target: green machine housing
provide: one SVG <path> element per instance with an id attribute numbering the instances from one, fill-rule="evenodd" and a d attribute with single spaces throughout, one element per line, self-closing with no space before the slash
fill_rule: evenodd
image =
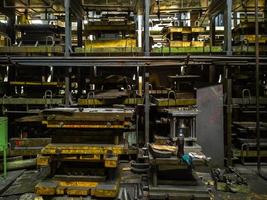
<path id="1" fill-rule="evenodd" d="M 5 178 L 7 173 L 7 169 L 6 167 L 7 165 L 6 158 L 8 143 L 8 118 L 6 117 L 0 117 L 0 150 L 3 154 L 3 173 Z"/>

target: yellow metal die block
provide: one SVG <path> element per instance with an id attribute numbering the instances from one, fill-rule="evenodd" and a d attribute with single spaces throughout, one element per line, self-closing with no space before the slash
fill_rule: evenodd
<path id="1" fill-rule="evenodd" d="M 186 34 L 195 33 L 201 33 L 205 32 L 205 28 L 203 27 L 169 27 L 167 30 L 165 35 L 167 35 L 171 33 L 182 33 Z"/>
<path id="2" fill-rule="evenodd" d="M 104 103 L 105 102 L 98 99 L 79 99 L 78 101 L 78 105 L 103 105 Z"/>
<path id="3" fill-rule="evenodd" d="M 92 182 L 72 181 L 43 181 L 36 185 L 35 189 L 35 193 L 38 195 L 45 196 L 60 195 L 79 196 L 87 196 L 89 195 L 101 198 L 114 198 L 118 195 L 119 186 L 118 182 L 110 183 L 111 184 L 103 183 Z"/>
<path id="4" fill-rule="evenodd" d="M 125 128 L 125 125 L 79 125 L 71 124 L 67 125 L 69 124 L 64 125 L 56 124 L 49 124 L 48 123 L 47 128 L 90 128 L 103 129 L 101 128 L 110 129 L 121 129 Z"/>
<path id="5" fill-rule="evenodd" d="M 233 9 L 237 11 L 240 11 L 245 9 L 243 8 L 246 7 L 246 10 L 249 11 L 254 11 L 255 9 L 255 0 L 246 0 L 248 1 L 240 0 L 237 0 L 233 1 Z M 258 3 L 259 8 L 263 8 L 265 5 L 265 1 L 263 0 L 259 0 Z M 245 5 L 246 6 L 243 6 L 243 5 L 245 1 Z"/>
<path id="6" fill-rule="evenodd" d="M 116 168 L 118 164 L 118 157 L 116 156 L 114 156 L 110 158 L 106 157 L 104 157 L 105 163 L 104 163 L 106 168 Z"/>
<path id="7" fill-rule="evenodd" d="M 55 82 L 32 82 L 16 81 L 12 81 L 11 80 L 10 85 L 22 85 L 37 86 L 42 86 L 40 85 L 49 86 L 60 86 L 60 87 L 64 85 L 63 83 Z"/>
<path id="8" fill-rule="evenodd" d="M 191 42 L 189 41 L 170 41 L 170 47 L 190 47 L 191 46 Z"/>
<path id="9" fill-rule="evenodd" d="M 42 124 L 46 125 L 48 129 L 49 128 L 71 128 L 69 129 L 76 128 L 85 128 L 104 129 L 125 129 L 123 128 L 128 127 L 132 124 L 130 122 L 126 121 L 123 122 L 123 124 L 112 124 L 108 123 L 98 124 L 65 124 L 60 122 L 56 123 L 55 122 L 53 123 L 46 121 L 42 121 Z"/>
<path id="10" fill-rule="evenodd" d="M 181 33 L 183 30 L 183 28 L 181 27 L 171 27 L 168 29 L 168 33 Z"/>
<path id="11" fill-rule="evenodd" d="M 55 195 L 56 193 L 56 191 L 57 183 L 53 182 L 48 182 L 42 181 L 44 182 L 38 183 L 35 187 L 35 193 L 38 195 Z"/>
<path id="12" fill-rule="evenodd" d="M 17 47 L 19 46 L 14 46 L 8 47 L 10 46 L 3 46 L 5 47 L 0 47 L 0 52 L 5 53 L 61 53 L 63 49 L 62 48 L 61 46 L 55 46 L 51 47 L 47 46 L 36 46 L 38 47 L 32 46 L 25 46 Z"/>
<path id="13" fill-rule="evenodd" d="M 58 186 L 63 187 L 83 187 L 92 188 L 97 186 L 98 184 L 97 182 L 93 182 L 81 181 L 58 181 Z"/>
<path id="14" fill-rule="evenodd" d="M 136 39 L 122 39 L 120 40 L 111 40 L 95 41 L 86 41 L 85 43 L 85 47 L 86 49 L 91 48 L 108 48 L 117 47 L 121 48 L 132 47 L 136 47 L 137 45 Z"/>
<path id="15" fill-rule="evenodd" d="M 192 47 L 204 47 L 204 42 L 200 41 L 192 41 L 191 44 Z"/>
<path id="16" fill-rule="evenodd" d="M 170 106 L 175 106 L 190 105 L 196 105 L 196 99 L 169 99 L 170 100 L 166 99 L 157 99 L 156 102 L 157 106 L 163 107 Z"/>
<path id="17" fill-rule="evenodd" d="M 66 195 L 75 196 L 88 196 L 90 193 L 89 189 L 81 188 L 68 188 L 66 192 L 68 194 Z"/>
<path id="18" fill-rule="evenodd" d="M 48 156 L 44 156 L 38 155 L 37 158 L 37 166 L 41 166 L 39 167 L 44 166 L 48 166 L 50 162 L 50 157 Z"/>
<path id="19" fill-rule="evenodd" d="M 96 197 L 103 198 L 115 198 L 117 196 L 119 188 L 119 184 L 117 183 L 112 184 L 108 185 L 104 184 L 99 184 L 96 188 L 91 191 L 91 195 Z"/>
<path id="20" fill-rule="evenodd" d="M 118 192 L 117 193 L 117 189 L 111 190 L 106 190 L 100 189 L 102 190 L 98 189 L 100 190 L 95 190 L 95 192 L 94 196 L 98 197 L 109 198 L 114 198 L 116 197 Z"/>
<path id="21" fill-rule="evenodd" d="M 143 104 L 144 103 L 144 99 L 142 98 L 128 98 L 124 100 L 123 103 L 125 105 L 132 105 Z"/>
<path id="22" fill-rule="evenodd" d="M 90 160 L 94 161 L 101 160 L 101 156 L 99 154 L 97 155 L 85 156 L 83 155 L 79 156 L 79 159 L 82 160 Z"/>
<path id="23" fill-rule="evenodd" d="M 256 40 L 256 36 L 254 35 L 245 35 L 244 34 L 243 39 L 245 42 L 246 40 L 250 43 L 255 43 Z M 267 41 L 267 36 L 261 36 L 260 34 L 259 39 L 259 43 L 266 43 Z"/>
<path id="24" fill-rule="evenodd" d="M 201 33 L 205 32 L 205 28 L 203 27 L 192 27 L 192 33 Z"/>
<path id="25" fill-rule="evenodd" d="M 53 144 L 49 144 L 41 150 L 41 153 L 44 154 L 59 154 L 57 153 L 64 154 L 99 154 L 103 155 L 109 152 L 111 152 L 115 155 L 125 154 L 126 150 L 123 145 L 65 145 Z"/>

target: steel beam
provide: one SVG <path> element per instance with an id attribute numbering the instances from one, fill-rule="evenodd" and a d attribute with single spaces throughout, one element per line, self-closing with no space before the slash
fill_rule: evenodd
<path id="1" fill-rule="evenodd" d="M 255 37 L 256 57 L 256 71 L 255 75 L 256 81 L 255 86 L 256 84 L 256 129 L 257 141 L 256 139 L 257 147 L 257 168 L 260 173 L 261 170 L 261 156 L 260 139 L 261 135 L 260 128 L 260 103 L 259 99 L 260 95 L 260 89 L 259 91 L 260 85 L 260 77 L 259 58 L 259 15 L 258 0 L 255 0 L 255 33 L 256 39 Z"/>
<path id="2" fill-rule="evenodd" d="M 137 66 L 149 68 L 156 67 L 175 67 L 187 64 L 193 67 L 198 67 L 201 65 L 205 66 L 209 65 L 213 65 L 217 67 L 222 67 L 226 65 L 246 67 L 250 66 L 253 67 L 255 66 L 255 56 L 225 56 L 227 55 L 212 56 L 208 55 L 204 56 L 197 55 L 193 56 L 159 56 L 121 57 L 100 56 L 98 57 L 26 57 L 0 56 L 0 64 L 7 65 L 11 64 L 19 67 L 28 66 L 40 67 L 42 66 L 65 67 L 71 67 L 75 66 L 84 67 L 94 67 L 92 66 L 101 67 L 132 67 L 136 68 Z M 261 66 L 266 67 L 267 61 L 267 57 L 262 56 L 259 58 Z"/>

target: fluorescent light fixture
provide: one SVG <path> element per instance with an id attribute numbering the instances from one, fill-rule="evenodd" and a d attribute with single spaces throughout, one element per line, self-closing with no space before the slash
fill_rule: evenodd
<path id="1" fill-rule="evenodd" d="M 43 24 L 43 21 L 39 19 L 34 19 L 36 20 L 31 20 L 31 23 L 34 24 Z"/>
<path id="2" fill-rule="evenodd" d="M 1 23 L 7 24 L 7 20 L 0 20 Z"/>

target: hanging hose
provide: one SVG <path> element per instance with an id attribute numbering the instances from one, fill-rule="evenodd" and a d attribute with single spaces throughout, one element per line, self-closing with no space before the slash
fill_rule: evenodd
<path id="1" fill-rule="evenodd" d="M 267 177 L 262 174 L 261 169 L 261 160 L 260 149 L 261 151 L 260 144 L 260 139 L 261 135 L 260 130 L 260 123 L 259 100 L 259 77 L 259 41 L 259 18 L 258 14 L 259 10 L 258 4 L 258 0 L 255 0 L 255 36 L 256 42 L 255 40 L 256 46 L 256 133 L 257 137 L 256 141 L 257 145 L 257 171 L 259 176 L 263 179 L 267 181 Z"/>

